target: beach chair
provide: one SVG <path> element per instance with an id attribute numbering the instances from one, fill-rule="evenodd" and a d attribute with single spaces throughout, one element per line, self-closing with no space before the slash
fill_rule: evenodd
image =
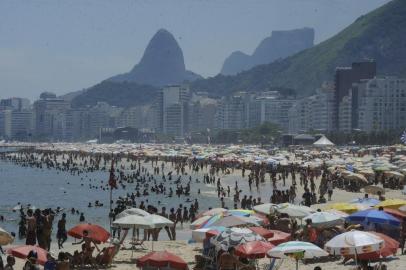
<path id="1" fill-rule="evenodd" d="M 116 254 L 116 247 L 112 246 L 111 246 L 102 250 L 96 258 L 96 262 L 97 266 L 102 266 L 107 267 L 111 266 L 111 265 Z"/>
<path id="2" fill-rule="evenodd" d="M 144 244 L 144 240 L 132 239 L 132 242 L 131 240 L 130 244 L 132 247 L 132 249 L 139 250 L 145 250 L 146 248 Z"/>

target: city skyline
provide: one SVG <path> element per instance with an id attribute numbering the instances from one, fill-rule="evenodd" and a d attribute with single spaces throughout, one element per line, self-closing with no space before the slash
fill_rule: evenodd
<path id="1" fill-rule="evenodd" d="M 0 2 L 0 23 L 0 64 L 1 98 L 16 96 L 28 97 L 32 102 L 44 91 L 52 91 L 59 95 L 89 87 L 109 77 L 129 70 L 138 62 L 148 41 L 159 28 L 166 28 L 173 34 L 183 50 L 187 68 L 204 76 L 212 76 L 218 73 L 224 60 L 232 51 L 239 50 L 250 54 L 261 40 L 270 35 L 272 30 L 285 30 L 307 26 L 316 29 L 316 44 L 332 36 L 351 23 L 358 17 L 387 2 L 386 0 L 360 1 L 330 1 L 327 5 L 323 0 L 305 1 L 282 1 L 233 1 L 232 7 L 229 1 L 178 1 L 178 5 L 169 4 L 164 2 L 124 1 L 117 4 L 107 1 L 91 1 L 74 4 L 70 1 L 64 2 Z M 342 16 L 329 16 L 336 11 L 341 11 Z M 206 20 L 209 14 L 213 20 Z M 323 23 L 329 18 L 329 24 Z"/>

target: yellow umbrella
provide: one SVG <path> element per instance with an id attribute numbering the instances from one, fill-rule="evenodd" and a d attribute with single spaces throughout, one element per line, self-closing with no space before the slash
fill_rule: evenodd
<path id="1" fill-rule="evenodd" d="M 406 200 L 398 199 L 388 199 L 386 200 L 381 202 L 374 207 L 378 208 L 380 207 L 387 208 L 398 209 L 400 207 L 404 205 L 406 205 Z"/>
<path id="2" fill-rule="evenodd" d="M 359 209 L 356 204 L 346 203 L 335 203 L 330 205 L 325 209 L 333 209 L 341 211 L 350 214 L 359 211 Z"/>

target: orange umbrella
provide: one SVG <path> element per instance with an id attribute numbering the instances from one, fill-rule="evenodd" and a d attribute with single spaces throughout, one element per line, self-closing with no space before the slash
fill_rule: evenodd
<path id="1" fill-rule="evenodd" d="M 260 258 L 264 258 L 265 257 L 267 252 L 275 246 L 268 242 L 260 241 L 251 241 L 253 242 L 249 242 L 242 244 L 238 245 L 235 249 L 235 254 L 240 257 L 252 259 Z"/>
<path id="2" fill-rule="evenodd" d="M 79 224 L 74 227 L 67 232 L 68 234 L 69 235 L 75 238 L 79 239 L 83 238 L 83 234 L 85 230 L 89 233 L 87 237 L 98 243 L 106 242 L 109 238 L 110 237 L 110 233 L 104 229 L 104 228 L 98 225 L 87 223 L 89 224 Z"/>
<path id="3" fill-rule="evenodd" d="M 15 257 L 22 259 L 27 259 L 28 254 L 32 251 L 35 251 L 37 254 L 37 262 L 42 265 L 44 265 L 47 260 L 47 251 L 37 246 L 25 245 L 21 245 L 23 246 L 17 246 L 13 248 L 7 249 L 7 253 Z"/>
<path id="4" fill-rule="evenodd" d="M 288 242 L 291 238 L 291 235 L 288 233 L 283 232 L 278 230 L 269 230 L 274 233 L 273 237 L 269 238 L 268 241 L 272 244 L 276 246 L 282 243 Z"/>
<path id="5" fill-rule="evenodd" d="M 140 267 L 148 266 L 161 267 L 165 267 L 169 266 L 171 268 L 179 269 L 183 270 L 188 269 L 187 263 L 181 258 L 178 256 L 166 251 L 156 251 L 147 254 L 137 260 L 137 266 Z"/>
<path id="6" fill-rule="evenodd" d="M 258 234 L 264 238 L 266 239 L 270 238 L 274 236 L 274 233 L 273 232 L 262 227 L 249 227 L 250 230 Z"/>

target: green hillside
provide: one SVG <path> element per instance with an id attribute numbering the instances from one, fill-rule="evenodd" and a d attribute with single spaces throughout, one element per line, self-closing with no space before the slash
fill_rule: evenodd
<path id="1" fill-rule="evenodd" d="M 83 107 L 89 105 L 94 105 L 98 102 L 106 102 L 113 106 L 126 107 L 149 103 L 153 101 L 158 91 L 158 88 L 152 86 L 144 85 L 140 85 L 136 83 L 132 82 L 118 82 L 104 81 L 86 90 L 82 93 L 73 98 L 72 103 L 72 107 Z"/>
<path id="2" fill-rule="evenodd" d="M 359 18 L 355 22 L 333 37 L 311 48 L 287 58 L 271 64 L 258 66 L 250 70 L 234 76 L 226 76 L 220 75 L 204 80 L 195 81 L 192 85 L 192 89 L 199 91 L 208 91 L 215 95 L 226 95 L 238 91 L 263 91 L 273 87 L 294 88 L 298 94 L 303 96 L 311 94 L 324 81 L 334 79 L 334 71 L 337 66 L 350 66 L 352 62 L 367 59 L 376 59 L 379 75 L 396 75 L 406 77 L 406 0 L 395 0 Z"/>

